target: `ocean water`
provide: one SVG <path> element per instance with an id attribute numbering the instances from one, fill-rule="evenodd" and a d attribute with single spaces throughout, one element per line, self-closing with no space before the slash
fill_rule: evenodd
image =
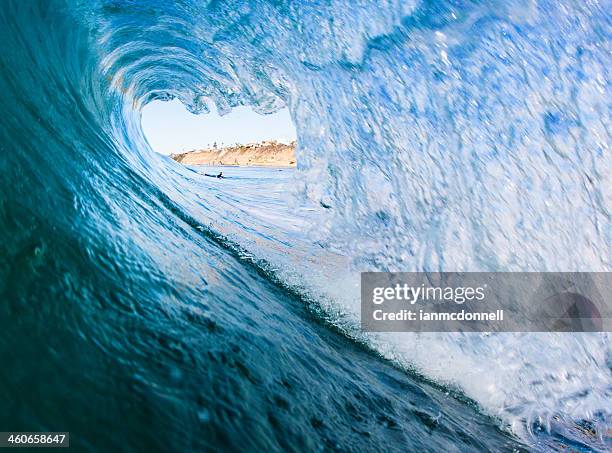
<path id="1" fill-rule="evenodd" d="M 3 1 L 0 5 L 0 402 L 0 426 L 5 431 L 71 431 L 71 445 L 83 451 L 295 450 L 383 451 L 478 451 L 547 450 L 604 451 L 610 448 L 612 401 L 612 352 L 609 334 L 362 334 L 359 329 L 359 272 L 365 270 L 610 271 L 612 255 L 610 125 L 610 3 L 606 1 L 309 1 Z M 246 105 L 263 114 L 288 106 L 296 126 L 298 169 L 225 168 L 223 181 L 201 175 L 216 169 L 187 168 L 151 151 L 140 127 L 140 110 L 150 100 L 178 98 L 195 113 Z"/>

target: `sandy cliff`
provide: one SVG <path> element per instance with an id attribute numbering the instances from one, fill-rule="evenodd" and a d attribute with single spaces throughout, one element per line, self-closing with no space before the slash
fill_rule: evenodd
<path id="1" fill-rule="evenodd" d="M 274 141 L 265 141 L 260 143 L 233 146 L 221 148 L 213 148 L 201 150 L 196 150 L 184 153 L 169 156 L 180 163 L 188 165 L 219 165 L 242 166 L 274 166 L 283 167 L 296 165 L 295 150 L 296 143 L 285 144 Z"/>

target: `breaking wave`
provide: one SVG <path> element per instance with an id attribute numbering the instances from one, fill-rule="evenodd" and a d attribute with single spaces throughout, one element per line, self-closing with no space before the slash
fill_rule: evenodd
<path id="1" fill-rule="evenodd" d="M 358 272 L 364 270 L 441 271 L 610 271 L 612 262 L 610 124 L 610 4 L 604 1 L 333 1 L 329 2 L 205 1 L 83 1 L 23 2 L 6 0 L 0 9 L 1 190 L 0 205 L 0 324 L 7 335 L 0 343 L 1 358 L 14 367 L 0 379 L 6 409 L 0 420 L 13 420 L 26 431 L 53 425 L 52 419 L 82 429 L 84 445 L 118 446 L 100 430 L 82 424 L 80 413 L 108 425 L 119 411 L 134 417 L 122 434 L 143 434 L 125 446 L 158 445 L 154 430 L 199 425 L 209 440 L 188 436 L 175 439 L 177 448 L 226 446 L 281 449 L 285 439 L 322 439 L 329 448 L 352 450 L 364 442 L 372 448 L 394 438 L 399 446 L 423 447 L 404 430 L 439 433 L 427 448 L 444 448 L 447 437 L 477 450 L 519 441 L 497 429 L 497 420 L 534 449 L 564 445 L 605 450 L 612 406 L 611 345 L 609 334 L 385 334 L 366 336 L 358 332 Z M 152 152 L 140 128 L 140 111 L 148 102 L 178 98 L 193 112 L 227 111 L 245 104 L 263 115 L 288 106 L 298 133 L 298 169 L 289 182 L 239 180 L 220 186 Z M 34 377 L 34 368 L 45 371 L 46 384 L 29 382 L 36 390 L 16 400 L 15 392 Z M 401 372 L 366 351 L 371 349 L 405 370 Z M 325 399 L 309 399 L 304 392 L 317 387 Z M 250 437 L 238 432 L 246 421 L 255 423 Z M 491 444 L 478 438 L 486 428 Z M 250 195 L 241 183 L 254 185 Z"/>

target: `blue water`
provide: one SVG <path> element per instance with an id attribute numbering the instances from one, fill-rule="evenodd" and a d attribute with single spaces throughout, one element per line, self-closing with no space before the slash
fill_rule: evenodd
<path id="1" fill-rule="evenodd" d="M 326 2 L 4 0 L 0 6 L 0 332 L 0 425 L 7 430 L 70 430 L 73 445 L 85 451 L 184 450 L 450 450 L 572 449 L 586 451 L 609 449 L 612 407 L 611 344 L 609 334 L 362 334 L 358 327 L 360 270 L 610 271 L 612 259 L 610 125 L 610 2 L 574 0 Z M 263 114 L 288 106 L 298 133 L 298 169 L 223 169 L 229 178 L 215 181 L 152 152 L 140 128 L 140 111 L 149 101 L 176 97 L 196 113 L 248 105 Z"/>

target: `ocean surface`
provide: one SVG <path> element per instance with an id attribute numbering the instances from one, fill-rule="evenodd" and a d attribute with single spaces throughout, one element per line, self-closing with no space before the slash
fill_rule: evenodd
<path id="1" fill-rule="evenodd" d="M 363 334 L 359 328 L 359 272 L 367 270 L 440 271 L 610 271 L 612 267 L 610 120 L 611 6 L 609 1 L 540 0 L 478 1 L 233 1 L 3 0 L 0 4 L 0 423 L 2 431 L 71 431 L 71 446 L 79 451 L 609 451 L 612 425 L 612 344 L 608 333 L 502 334 Z M 223 167 L 224 180 L 204 176 L 220 169 L 184 166 L 152 151 L 140 128 L 140 111 L 149 101 L 179 98 L 192 112 L 227 111 L 244 104 L 263 114 L 288 106 L 298 133 L 298 169 Z"/>

